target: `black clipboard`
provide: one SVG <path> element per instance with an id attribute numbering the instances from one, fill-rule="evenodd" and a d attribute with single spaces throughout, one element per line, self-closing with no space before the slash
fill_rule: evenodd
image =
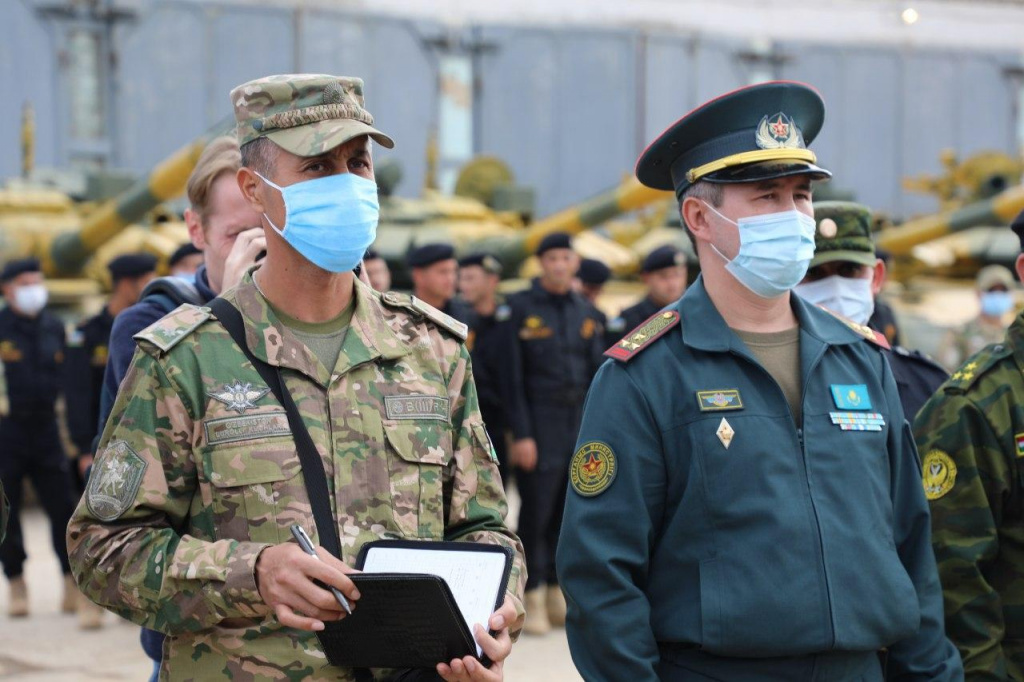
<path id="1" fill-rule="evenodd" d="M 415 573 L 416 566 L 408 566 L 409 573 L 363 573 L 350 575 L 361 594 L 352 613 L 340 621 L 325 623 L 325 630 L 316 634 L 331 665 L 354 668 L 434 668 L 436 664 L 467 656 L 477 657 L 486 667 L 490 663 L 485 656 L 478 658 L 476 643 L 452 592 L 445 580 L 435 575 Z M 504 555 L 503 569 L 492 611 L 501 606 L 512 567 L 513 553 L 511 549 L 498 545 L 464 542 L 382 540 L 365 544 L 358 555 L 356 568 L 363 570 L 368 554 L 376 548 L 390 548 L 420 550 L 499 553 Z"/>

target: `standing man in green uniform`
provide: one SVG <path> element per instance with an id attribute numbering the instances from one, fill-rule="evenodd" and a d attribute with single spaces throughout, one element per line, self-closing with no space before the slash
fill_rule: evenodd
<path id="1" fill-rule="evenodd" d="M 363 544 L 386 537 L 500 544 L 516 552 L 504 605 L 488 620 L 495 637 L 478 625 L 474 634 L 495 665 L 488 670 L 473 659 L 438 662 L 438 673 L 447 680 L 498 680 L 522 616 L 523 560 L 517 537 L 505 526 L 506 502 L 476 396 L 463 325 L 411 297 L 378 293 L 354 278 L 352 271 L 374 239 L 379 212 L 369 140 L 392 147 L 364 107 L 361 79 L 318 75 L 285 75 L 251 81 L 232 90 L 243 164 L 237 176 L 243 194 L 265 223 L 267 258 L 221 298 L 239 312 L 252 357 L 277 369 L 321 460 L 313 472 L 302 467 L 285 410 L 211 308 L 185 305 L 136 336 L 139 345 L 100 442 L 92 477 L 67 533 L 78 583 L 92 599 L 137 623 L 166 632 L 160 679 L 252 678 L 355 681 L 358 671 L 328 665 L 314 633 L 345 614 L 332 595 L 313 580 L 336 587 L 358 606 L 359 594 L 348 575 Z M 321 544 L 305 479 L 324 475 L 332 517 L 319 531 L 338 534 L 342 556 L 308 557 L 291 538 L 290 525 L 301 524 Z"/>
<path id="2" fill-rule="evenodd" d="M 919 462 L 891 372 L 874 339 L 790 293 L 806 272 L 815 248 L 810 181 L 828 177 L 805 144 L 816 136 L 824 119 L 824 104 L 816 91 L 800 83 L 782 82 L 746 87 L 701 106 L 668 129 L 639 157 L 637 177 L 651 188 L 676 190 L 683 221 L 695 240 L 702 274 L 683 297 L 614 345 L 590 389 L 574 457 L 557 560 L 559 580 L 569 603 L 567 628 L 573 659 L 586 680 L 680 680 L 877 682 L 884 679 L 877 651 L 888 648 L 890 679 L 936 682 L 963 679 L 958 653 L 943 634 L 941 592 L 930 543 L 928 507 L 918 477 Z"/>
<path id="3" fill-rule="evenodd" d="M 1024 315 L 1016 316 L 1002 342 L 988 346 L 967 360 L 924 407 L 913 425 L 923 463 L 923 484 L 931 506 L 934 548 L 944 592 L 947 633 L 962 655 L 968 680 L 1024 680 L 1024 470 Z M 1024 252 L 1024 222 L 1018 217 L 1013 226 Z M 1024 253 L 1015 260 L 1018 276 L 1024 275 Z"/>

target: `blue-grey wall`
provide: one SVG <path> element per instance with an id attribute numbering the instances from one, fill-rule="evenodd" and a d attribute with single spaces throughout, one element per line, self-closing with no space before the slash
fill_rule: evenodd
<path id="1" fill-rule="evenodd" d="M 396 139 L 405 174 L 401 194 L 415 195 L 423 184 L 427 139 L 437 116 L 436 67 L 424 40 L 447 35 L 438 25 L 324 10 L 297 10 L 178 0 L 146 0 L 136 21 L 117 30 L 113 129 L 110 136 L 112 164 L 141 172 L 230 112 L 228 93 L 233 86 L 261 75 L 295 70 L 357 75 L 366 79 L 368 104 L 380 127 Z M 458 33 L 491 46 L 479 58 L 477 150 L 506 158 L 521 183 L 536 186 L 540 214 L 549 213 L 621 181 L 646 143 L 694 105 L 749 81 L 750 65 L 739 56 L 748 46 L 722 38 L 669 35 L 656 32 L 487 26 Z M 829 107 L 826 125 L 815 147 L 822 163 L 835 172 L 835 185 L 855 192 L 860 200 L 898 216 L 934 209 L 934 200 L 902 191 L 901 177 L 940 170 L 939 151 L 947 146 L 964 155 L 987 148 L 1016 153 L 1016 91 L 1003 69 L 1019 62 L 1016 54 L 969 53 L 889 47 L 856 47 L 785 44 L 776 47 L 782 58 L 771 71 L 774 76 L 811 82 L 821 90 Z M 60 166 L 69 159 L 67 96 L 63 91 L 59 32 L 32 11 L 33 0 L 9 0 L 0 27 L 0 141 L 0 178 L 19 172 L 21 103 L 31 100 L 36 112 L 38 165 Z"/>

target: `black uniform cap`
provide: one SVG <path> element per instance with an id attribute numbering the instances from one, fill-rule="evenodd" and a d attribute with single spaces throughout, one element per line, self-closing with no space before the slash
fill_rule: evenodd
<path id="1" fill-rule="evenodd" d="M 648 273 L 674 266 L 678 266 L 685 265 L 686 261 L 685 256 L 679 248 L 669 245 L 664 245 L 653 250 L 643 259 L 641 270 L 642 273 Z"/>
<path id="2" fill-rule="evenodd" d="M 741 88 L 710 101 L 687 114 L 662 133 L 639 157 L 635 172 L 641 183 L 655 189 L 674 189 L 678 198 L 691 185 L 701 180 L 717 183 L 745 183 L 805 173 L 824 180 L 832 173 L 817 166 L 815 154 L 805 147 L 818 135 L 824 120 L 824 103 L 817 91 L 800 82 L 777 81 Z"/>
<path id="3" fill-rule="evenodd" d="M 5 283 L 22 274 L 37 272 L 41 272 L 41 268 L 39 260 L 34 258 L 24 258 L 10 261 L 6 263 L 2 271 L 0 271 L 0 282 Z"/>
<path id="4" fill-rule="evenodd" d="M 122 255 L 110 261 L 107 266 L 114 281 L 124 278 L 138 277 L 146 274 L 155 271 L 157 262 L 156 257 L 150 254 L 144 253 L 136 253 Z"/>
<path id="5" fill-rule="evenodd" d="M 594 259 L 586 258 L 581 260 L 579 268 L 576 274 L 580 281 L 586 284 L 597 285 L 603 285 L 611 276 L 611 270 L 606 264 Z"/>
<path id="6" fill-rule="evenodd" d="M 487 272 L 494 275 L 500 275 L 503 269 L 502 265 L 498 259 L 491 254 L 487 253 L 474 253 L 459 259 L 458 263 L 460 267 L 477 266 L 481 267 Z"/>
<path id="7" fill-rule="evenodd" d="M 555 232 L 547 235 L 541 240 L 535 252 L 538 257 L 549 250 L 559 248 L 572 249 L 571 237 L 568 233 L 562 232 Z"/>
<path id="8" fill-rule="evenodd" d="M 1020 241 L 1021 251 L 1024 252 L 1024 210 L 1012 221 L 1011 228 L 1017 235 Z"/>
<path id="9" fill-rule="evenodd" d="M 419 246 L 408 253 L 407 258 L 407 265 L 411 268 L 425 267 L 441 261 L 453 259 L 455 253 L 454 249 L 450 244 L 442 243 L 430 243 Z"/>
<path id="10" fill-rule="evenodd" d="M 168 261 L 168 266 L 172 268 L 180 261 L 189 256 L 202 253 L 202 251 L 196 247 L 191 242 L 187 242 L 176 249 L 171 255 Z"/>

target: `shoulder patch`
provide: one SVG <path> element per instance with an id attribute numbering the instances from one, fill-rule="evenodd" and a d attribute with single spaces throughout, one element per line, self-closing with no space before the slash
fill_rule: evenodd
<path id="1" fill-rule="evenodd" d="M 403 308 L 414 312 L 430 320 L 435 324 L 464 341 L 468 338 L 469 330 L 468 326 L 414 296 L 389 291 L 381 294 L 381 301 L 388 306 Z"/>
<path id="2" fill-rule="evenodd" d="M 116 441 L 109 444 L 96 462 L 86 489 L 85 501 L 88 509 L 97 519 L 107 522 L 115 520 L 125 513 L 135 499 L 148 465 L 126 441 Z"/>
<path id="3" fill-rule="evenodd" d="M 985 374 L 1002 360 L 1013 354 L 1012 347 L 1001 343 L 987 346 L 970 358 L 953 373 L 943 387 L 946 391 L 957 392 L 963 392 L 969 389 Z"/>
<path id="4" fill-rule="evenodd" d="M 681 318 L 676 311 L 665 311 L 657 313 L 630 332 L 622 339 L 606 351 L 603 355 L 626 363 L 679 323 Z"/>
<path id="5" fill-rule="evenodd" d="M 829 314 L 844 324 L 853 331 L 875 345 L 887 350 L 891 350 L 890 344 L 884 333 L 872 329 L 866 325 L 857 323 L 834 312 L 822 306 L 818 306 L 819 309 Z"/>
<path id="6" fill-rule="evenodd" d="M 183 304 L 169 314 L 138 333 L 133 338 L 139 341 L 144 341 L 156 346 L 163 354 L 167 352 L 201 325 L 213 316 L 208 307 L 202 307 L 189 304 Z"/>
<path id="7" fill-rule="evenodd" d="M 954 487 L 957 471 L 956 464 L 946 452 L 939 450 L 932 450 L 927 453 L 922 460 L 924 489 L 928 500 L 936 500 L 947 494 Z"/>
<path id="8" fill-rule="evenodd" d="M 593 497 L 602 493 L 610 487 L 617 475 L 617 464 L 615 456 L 611 448 L 603 442 L 591 441 L 580 446 L 573 456 L 570 466 L 570 481 L 573 488 L 578 494 L 584 497 Z"/>

